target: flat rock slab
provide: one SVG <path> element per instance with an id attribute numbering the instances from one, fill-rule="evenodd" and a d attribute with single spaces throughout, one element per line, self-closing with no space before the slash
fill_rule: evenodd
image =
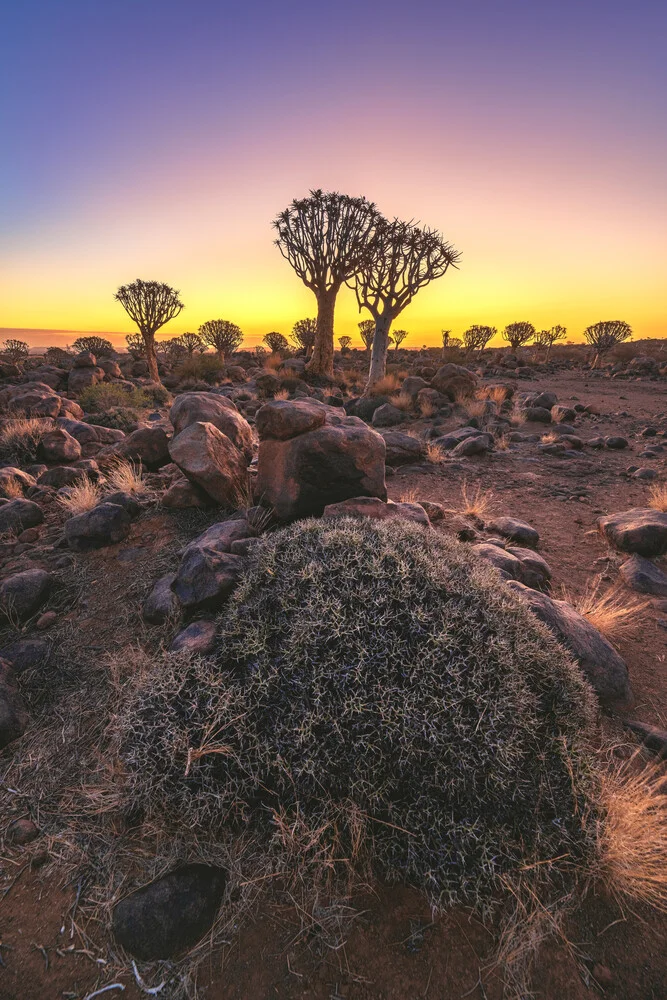
<path id="1" fill-rule="evenodd" d="M 617 549 L 649 558 L 659 556 L 667 552 L 667 512 L 662 512 L 649 508 L 644 509 L 634 509 L 609 515 L 598 520 L 598 530 Z"/>
<path id="2" fill-rule="evenodd" d="M 324 509 L 323 518 L 334 518 L 352 516 L 385 520 L 393 518 L 401 518 L 419 523 L 429 528 L 430 523 L 427 513 L 419 503 L 397 503 L 390 500 L 386 502 L 374 497 L 358 497 L 329 505 Z"/>
<path id="3" fill-rule="evenodd" d="M 661 569 L 648 559 L 635 554 L 620 567 L 620 575 L 627 586 L 638 592 L 661 597 L 667 597 L 667 575 Z"/>
<path id="4" fill-rule="evenodd" d="M 535 528 L 528 524 L 517 519 L 509 517 L 499 517 L 490 522 L 486 525 L 486 529 L 512 541 L 522 546 L 536 547 L 539 541 L 539 533 Z"/>
<path id="5" fill-rule="evenodd" d="M 102 548 L 122 541 L 130 533 L 131 521 L 130 515 L 120 504 L 102 503 L 88 511 L 68 519 L 64 526 L 65 538 L 70 549 L 77 552 L 82 552 Z"/>
<path id="6" fill-rule="evenodd" d="M 667 758 L 667 731 L 652 725 L 637 721 L 630 720 L 626 720 L 622 723 L 626 728 L 633 732 L 647 748 L 663 759 Z"/>

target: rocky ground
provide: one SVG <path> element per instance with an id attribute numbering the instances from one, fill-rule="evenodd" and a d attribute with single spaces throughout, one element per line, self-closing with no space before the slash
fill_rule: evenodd
<path id="1" fill-rule="evenodd" d="M 651 357 L 592 371 L 580 359 L 516 365 L 492 354 L 481 363 L 442 367 L 442 359 L 403 352 L 394 376 L 376 400 L 357 400 L 363 362 L 346 361 L 346 374 L 332 384 L 309 385 L 298 357 L 270 370 L 243 356 L 217 385 L 167 374 L 170 399 L 149 383 L 136 360 L 106 361 L 80 356 L 69 368 L 36 364 L 26 372 L 5 365 L 1 386 L 0 471 L 0 605 L 4 616 L 0 638 L 0 746 L 4 746 L 0 868 L 0 996 L 12 1000 L 52 997 L 127 996 L 159 995 L 160 980 L 132 970 L 107 933 L 83 919 L 85 887 L 68 882 L 57 823 L 16 787 L 14 763 L 31 752 L 30 734 L 59 696 L 53 682 L 86 692 L 80 678 L 131 647 L 189 649 L 206 655 L 215 643 L 213 612 L 234 588 L 255 538 L 280 522 L 311 515 L 403 516 L 458 537 L 495 565 L 569 649 L 599 695 L 604 733 L 620 759 L 642 744 L 646 757 L 667 755 L 667 501 L 658 489 L 667 482 L 667 377 Z M 379 886 L 307 913 L 276 891 L 212 950 L 198 970 L 198 995 L 215 1000 L 280 997 L 319 1000 L 396 1000 L 407 997 L 501 997 L 502 983 L 492 961 L 496 931 L 460 910 L 434 918 L 418 895 L 405 887 Z M 632 1000 L 667 998 L 666 919 L 639 907 L 632 910 L 595 890 L 539 955 L 535 994 L 551 999 L 602 994 Z M 608 640 L 572 607 L 587 593 L 616 589 L 631 609 L 624 631 Z M 116 405 L 100 411 L 89 387 L 108 385 L 133 394 L 134 415 Z M 25 417 L 41 426 L 22 432 L 17 446 L 15 422 Z M 77 737 L 63 719 L 63 755 Z M 73 490 L 83 485 L 93 492 L 77 500 Z"/>

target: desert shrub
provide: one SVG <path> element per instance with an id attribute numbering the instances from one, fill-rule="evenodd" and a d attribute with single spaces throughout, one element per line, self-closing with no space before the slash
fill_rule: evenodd
<path id="1" fill-rule="evenodd" d="M 164 406 L 170 404 L 172 399 L 171 395 L 168 389 L 160 383 L 151 383 L 143 386 L 140 391 L 149 399 L 149 405 L 158 406 Z"/>
<path id="2" fill-rule="evenodd" d="M 175 372 L 181 379 L 197 379 L 206 381 L 210 383 L 219 382 L 224 378 L 225 364 L 217 355 L 193 354 L 191 357 L 185 358 L 176 365 Z"/>
<path id="3" fill-rule="evenodd" d="M 584 822 L 593 786 L 582 736 L 593 715 L 591 691 L 575 666 L 520 600 L 503 587 L 497 575 L 457 543 L 406 522 L 345 521 L 306 521 L 263 537 L 233 598 L 219 617 L 217 662 L 166 660 L 137 683 L 114 718 L 115 795 L 121 794 L 123 810 L 192 838 L 223 839 L 232 832 L 252 833 L 310 880 L 335 869 L 338 859 L 351 859 L 375 876 L 400 879 L 422 888 L 436 906 L 460 900 L 485 908 L 505 877 L 531 865 L 560 892 L 578 866 L 589 863 L 596 836 Z"/>
<path id="4" fill-rule="evenodd" d="M 12 461 L 25 464 L 35 461 L 38 447 L 45 433 L 53 429 L 53 421 L 49 418 L 21 418 L 6 420 L 0 428 L 0 461 Z"/>
<path id="5" fill-rule="evenodd" d="M 125 386 L 118 384 L 101 382 L 83 389 L 78 401 L 85 411 L 92 413 L 101 413 L 109 410 L 114 407 L 146 408 L 152 404 L 152 399 L 148 392 L 138 387 L 131 389 Z"/>
<path id="6" fill-rule="evenodd" d="M 87 414 L 86 419 L 88 423 L 92 424 L 121 430 L 127 433 L 131 432 L 137 428 L 140 417 L 139 413 L 135 410 L 129 407 L 120 406 L 118 407 L 112 407 L 108 412 Z"/>
<path id="7" fill-rule="evenodd" d="M 89 477 L 85 476 L 81 481 L 65 488 L 56 498 L 57 502 L 62 506 L 69 516 L 77 515 L 92 509 L 100 502 L 102 494 L 99 485 L 93 482 Z"/>

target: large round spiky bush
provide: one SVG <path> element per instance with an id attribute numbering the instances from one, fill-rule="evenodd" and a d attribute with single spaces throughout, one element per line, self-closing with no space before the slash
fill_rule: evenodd
<path id="1" fill-rule="evenodd" d="M 479 904 L 489 899 L 505 875 L 551 860 L 551 876 L 560 882 L 594 851 L 586 815 L 592 794 L 584 741 L 593 711 L 590 689 L 564 651 L 493 571 L 452 540 L 408 522 L 346 519 L 301 522 L 262 539 L 252 551 L 250 567 L 218 621 L 218 650 L 214 661 L 169 661 L 135 688 L 117 721 L 117 749 L 123 769 L 125 805 L 208 842 L 245 829 L 279 850 L 291 849 L 301 864 L 332 868 L 342 859 L 363 860 L 377 877 L 396 877 L 425 889 L 435 904 L 458 900 Z"/>

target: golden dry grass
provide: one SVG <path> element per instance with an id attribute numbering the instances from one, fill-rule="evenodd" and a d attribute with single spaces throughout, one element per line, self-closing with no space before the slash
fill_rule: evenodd
<path id="1" fill-rule="evenodd" d="M 137 465 L 125 459 L 119 459 L 110 465 L 106 473 L 107 483 L 107 492 L 114 492 L 119 491 L 137 495 L 144 495 L 149 492 L 149 488 L 142 475 L 141 464 Z"/>
<path id="2" fill-rule="evenodd" d="M 288 389 L 279 389 L 274 395 L 274 400 L 283 401 L 288 400 L 290 395 Z"/>
<path id="3" fill-rule="evenodd" d="M 469 417 L 481 418 L 486 415 L 486 400 L 475 399 L 466 402 L 465 408 Z"/>
<path id="4" fill-rule="evenodd" d="M 399 501 L 406 503 L 416 503 L 418 495 L 416 488 L 412 487 L 405 490 L 400 494 Z"/>
<path id="5" fill-rule="evenodd" d="M 509 449 L 511 443 L 510 438 L 508 434 L 503 434 L 496 438 L 495 444 L 496 450 L 501 451 L 505 451 Z"/>
<path id="6" fill-rule="evenodd" d="M 425 457 L 428 462 L 432 464 L 442 464 L 445 459 L 445 452 L 441 445 L 431 441 L 425 444 Z"/>
<path id="7" fill-rule="evenodd" d="M 462 503 L 461 508 L 454 512 L 461 513 L 466 516 L 472 516 L 483 520 L 490 511 L 493 504 L 493 491 L 485 490 L 479 483 L 474 489 L 465 480 L 461 487 Z"/>
<path id="8" fill-rule="evenodd" d="M 66 511 L 71 516 L 77 515 L 92 509 L 101 501 L 101 488 L 86 476 L 81 481 L 68 488 L 66 493 L 56 495 L 57 501 Z"/>
<path id="9" fill-rule="evenodd" d="M 1 495 L 10 500 L 23 497 L 23 487 L 21 481 L 16 478 L 8 478 L 3 480 L 0 486 L 0 495 Z"/>
<path id="10" fill-rule="evenodd" d="M 603 774 L 601 780 L 601 803 L 603 814 L 599 820 L 597 832 L 600 862 L 603 875 L 610 888 L 633 900 L 643 902 L 663 911 L 667 911 L 667 776 L 662 765 L 655 762 L 636 771 L 637 755 Z"/>
<path id="11" fill-rule="evenodd" d="M 663 483 L 661 484 L 657 484 L 652 486 L 649 492 L 649 506 L 654 509 L 663 512 L 667 512 L 667 484 Z"/>
<path id="12" fill-rule="evenodd" d="M 399 388 L 399 380 L 397 376 L 392 374 L 389 374 L 374 384 L 371 389 L 371 395 L 390 395 L 396 392 Z"/>
<path id="13" fill-rule="evenodd" d="M 490 400 L 496 402 L 499 406 L 508 398 L 509 390 L 506 386 L 499 385 L 493 386 L 484 386 L 477 390 L 475 394 L 476 398 L 482 400 Z"/>
<path id="14" fill-rule="evenodd" d="M 34 454 L 44 434 L 53 428 L 53 423 L 49 418 L 21 417 L 7 421 L 0 430 L 0 458 L 9 458 L 13 457 L 30 459 Z"/>
<path id="15" fill-rule="evenodd" d="M 541 436 L 541 443 L 545 444 L 549 444 L 554 443 L 558 440 L 559 436 L 556 432 L 549 432 Z"/>
<path id="16" fill-rule="evenodd" d="M 424 400 L 419 403 L 419 407 L 420 413 L 422 417 L 427 419 L 433 416 L 437 413 L 437 408 L 430 400 Z"/>
<path id="17" fill-rule="evenodd" d="M 413 403 L 411 396 L 404 392 L 400 392 L 391 396 L 389 402 L 397 408 L 403 411 L 409 411 L 412 409 Z"/>
<path id="18" fill-rule="evenodd" d="M 583 594 L 572 598 L 564 588 L 564 598 L 600 632 L 609 640 L 615 642 L 633 636 L 642 623 L 646 609 L 650 606 L 650 601 L 630 595 L 620 587 L 612 587 L 604 593 L 599 593 L 600 581 L 596 580 L 593 584 L 589 585 Z"/>
<path id="19" fill-rule="evenodd" d="M 510 423 L 514 426 L 518 426 L 524 424 L 526 421 L 525 411 L 516 404 L 514 404 L 509 414 Z"/>

